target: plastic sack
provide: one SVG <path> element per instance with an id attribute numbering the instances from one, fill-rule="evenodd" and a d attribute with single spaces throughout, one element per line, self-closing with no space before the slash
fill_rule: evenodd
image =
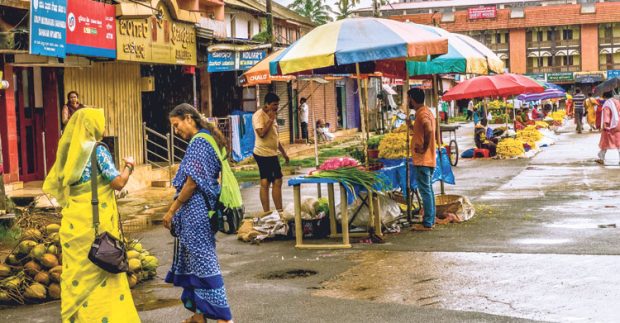
<path id="1" fill-rule="evenodd" d="M 387 197 L 388 196 L 378 195 L 379 203 L 379 214 L 381 215 L 381 219 L 384 224 L 393 222 L 398 217 L 401 215 L 401 209 L 397 202 Z M 368 226 L 369 220 L 369 209 L 365 204 L 352 221 L 351 225 L 357 227 L 364 227 Z M 353 204 L 349 205 L 348 211 L 349 221 L 361 204 L 361 199 L 357 199 Z M 337 220 L 341 222 L 340 206 L 336 206 Z M 365 197 L 366 193 L 359 193 Z"/>

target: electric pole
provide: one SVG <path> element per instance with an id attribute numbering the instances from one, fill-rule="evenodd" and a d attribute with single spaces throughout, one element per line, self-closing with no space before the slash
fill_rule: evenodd
<path id="1" fill-rule="evenodd" d="M 268 43 L 271 45 L 267 52 L 270 53 L 274 50 L 274 42 L 273 25 L 272 4 L 272 0 L 266 0 L 266 31 L 268 38 Z"/>

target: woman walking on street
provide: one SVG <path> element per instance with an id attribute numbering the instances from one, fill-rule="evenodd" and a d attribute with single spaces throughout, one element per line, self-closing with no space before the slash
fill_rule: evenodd
<path id="1" fill-rule="evenodd" d="M 188 104 L 181 104 L 174 108 L 168 116 L 176 134 L 189 141 L 185 156 L 173 181 L 176 192 L 175 200 L 163 220 L 164 225 L 176 237 L 173 263 L 165 281 L 183 288 L 181 300 L 185 308 L 196 313 L 183 322 L 188 323 L 200 323 L 210 319 L 220 322 L 232 322 L 232 316 L 228 303 L 224 283 L 216 254 L 215 237 L 217 229 L 211 226 L 210 217 L 220 196 L 220 185 L 219 181 L 221 169 L 220 147 L 225 147 L 225 139 L 219 130 L 205 121 L 194 107 Z"/>
<path id="2" fill-rule="evenodd" d="M 125 166 L 122 172 L 118 172 L 107 148 L 96 143 L 103 138 L 105 123 L 103 109 L 84 108 L 75 112 L 69 121 L 59 143 L 56 161 L 45 181 L 43 187 L 44 192 L 54 196 L 63 208 L 61 228 L 59 232 L 62 250 L 61 299 L 61 312 L 62 322 L 124 322 L 129 323 L 140 322 L 125 273 L 113 274 L 102 269 L 88 259 L 88 254 L 95 237 L 93 225 L 91 181 L 95 179 L 98 183 L 99 215 L 99 232 L 106 231 L 119 239 L 119 220 L 114 190 L 121 190 L 126 184 L 134 168 L 134 159 L 130 157 L 124 159 Z M 91 154 L 95 150 L 99 177 L 91 178 Z"/>
<path id="3" fill-rule="evenodd" d="M 600 151 L 596 162 L 600 164 L 604 164 L 605 156 L 608 149 L 617 149 L 620 153 L 620 101 L 614 98 L 611 92 L 607 92 L 602 95 L 606 100 L 603 106 L 602 111 L 601 137 L 599 144 Z"/>
<path id="4" fill-rule="evenodd" d="M 591 132 L 599 128 L 596 124 L 596 112 L 598 108 L 598 100 L 596 100 L 593 96 L 592 98 L 592 93 L 588 93 L 588 97 L 585 103 L 586 114 L 587 122 L 589 125 L 590 129 L 589 131 Z"/>

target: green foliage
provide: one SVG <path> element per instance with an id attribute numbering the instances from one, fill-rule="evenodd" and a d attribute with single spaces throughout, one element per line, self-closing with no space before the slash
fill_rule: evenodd
<path id="1" fill-rule="evenodd" d="M 336 14 L 336 19 L 339 20 L 347 18 L 351 16 L 353 12 L 355 5 L 359 4 L 359 0 L 339 0 L 336 4 L 336 10 L 331 9 L 331 11 L 335 16 Z"/>
<path id="2" fill-rule="evenodd" d="M 307 18 L 309 18 L 313 22 L 318 25 L 322 25 L 333 20 L 329 14 L 332 11 L 330 6 L 324 3 L 323 0 L 296 0 L 288 6 L 290 9 Z"/>
<path id="3" fill-rule="evenodd" d="M 372 136 L 368 141 L 368 149 L 378 149 L 379 146 L 382 139 L 383 139 L 383 135 Z"/>

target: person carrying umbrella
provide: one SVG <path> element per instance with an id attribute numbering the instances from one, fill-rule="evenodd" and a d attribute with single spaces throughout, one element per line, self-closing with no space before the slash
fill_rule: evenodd
<path id="1" fill-rule="evenodd" d="M 601 135 L 599 145 L 600 151 L 598 154 L 598 159 L 595 161 L 603 166 L 605 158 L 607 150 L 612 149 L 618 150 L 620 156 L 620 101 L 614 98 L 613 97 L 612 92 L 605 92 L 602 97 L 606 99 L 602 109 L 602 114 Z"/>

